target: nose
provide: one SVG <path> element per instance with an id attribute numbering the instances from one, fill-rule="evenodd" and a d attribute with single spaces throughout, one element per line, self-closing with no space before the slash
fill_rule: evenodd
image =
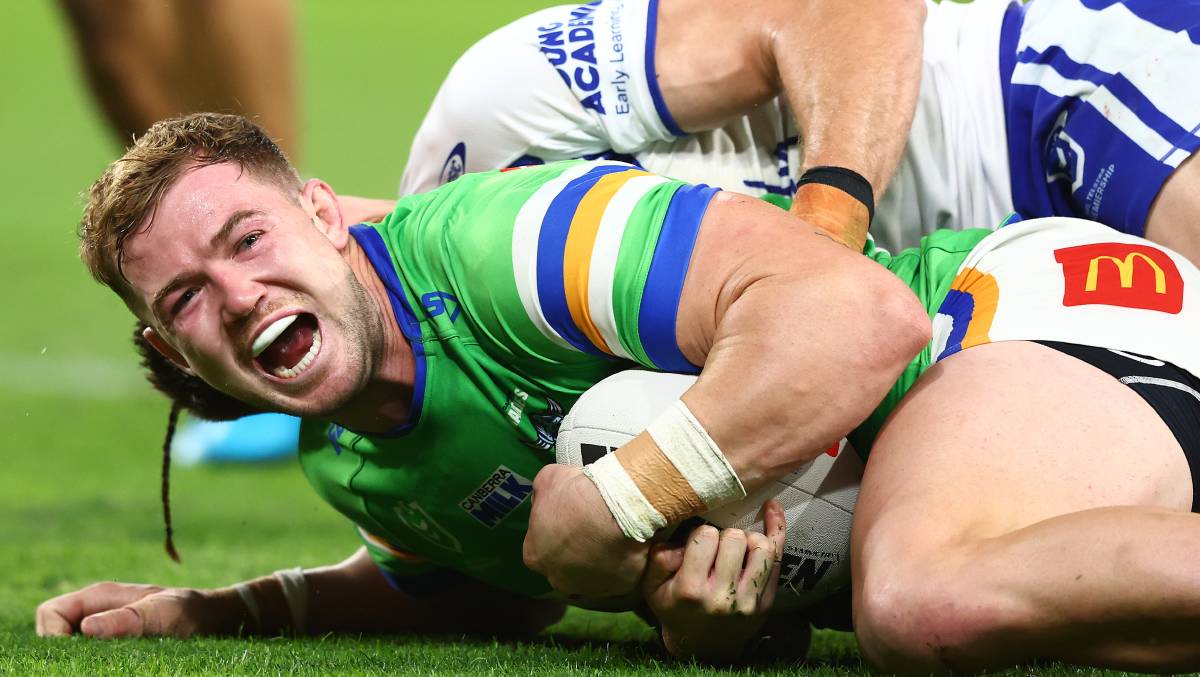
<path id="1" fill-rule="evenodd" d="M 252 313 L 265 296 L 265 287 L 245 271 L 231 268 L 213 272 L 213 281 L 220 291 L 222 303 L 222 313 L 231 318 L 242 318 Z"/>

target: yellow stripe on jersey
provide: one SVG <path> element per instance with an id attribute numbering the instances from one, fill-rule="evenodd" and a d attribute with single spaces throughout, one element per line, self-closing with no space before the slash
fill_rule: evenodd
<path id="1" fill-rule="evenodd" d="M 611 355 L 615 353 L 606 341 L 591 315 L 589 299 L 589 276 L 597 234 L 605 211 L 617 193 L 631 179 L 649 174 L 638 169 L 602 176 L 581 200 L 572 220 L 564 251 L 563 281 L 567 304 L 572 320 L 594 346 Z"/>

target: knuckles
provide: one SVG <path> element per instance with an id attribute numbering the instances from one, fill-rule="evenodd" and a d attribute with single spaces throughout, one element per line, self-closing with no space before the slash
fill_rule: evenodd
<path id="1" fill-rule="evenodd" d="M 721 536 L 722 540 L 731 541 L 745 541 L 747 538 L 746 534 L 743 530 L 734 528 L 728 528 L 722 531 Z"/>

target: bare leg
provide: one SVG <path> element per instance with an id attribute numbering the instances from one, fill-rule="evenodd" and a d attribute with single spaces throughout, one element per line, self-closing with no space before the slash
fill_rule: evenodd
<path id="1" fill-rule="evenodd" d="M 899 407 L 877 441 L 868 464 L 857 508 L 852 547 L 856 633 L 868 659 L 888 670 L 926 672 L 975 670 L 1041 658 L 1146 670 L 1178 670 L 1200 666 L 1200 576 L 1194 563 L 1200 544 L 1200 516 L 1190 514 L 1191 484 L 1187 461 L 1170 431 L 1144 401 L 1116 380 L 1089 365 L 1035 343 L 1009 342 L 971 348 L 931 368 Z"/>
<path id="2" fill-rule="evenodd" d="M 159 119 L 197 111 L 235 112 L 249 116 L 263 126 L 295 162 L 298 132 L 292 9 L 289 0 L 205 0 L 201 2 L 149 0 L 60 0 L 76 37 L 83 65 L 95 96 L 123 144 Z"/>
<path id="3" fill-rule="evenodd" d="M 1194 263 L 1200 266 L 1200 162 L 1194 154 L 1185 161 L 1167 180 L 1153 204 L 1147 218 L 1145 237 L 1184 254 Z"/>

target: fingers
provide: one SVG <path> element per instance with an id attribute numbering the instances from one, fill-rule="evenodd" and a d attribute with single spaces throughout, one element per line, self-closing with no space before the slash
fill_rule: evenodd
<path id="1" fill-rule="evenodd" d="M 652 548 L 647 568 L 643 580 L 643 595 L 648 596 L 653 594 L 671 579 L 679 570 L 683 563 L 684 557 L 684 547 L 658 544 Z"/>
<path id="2" fill-rule="evenodd" d="M 197 631 L 205 617 L 204 610 L 211 612 L 211 605 L 203 603 L 205 599 L 198 591 L 186 589 L 169 589 L 147 596 L 123 607 L 102 612 L 89 616 L 82 621 L 81 630 L 84 635 L 100 638 L 154 636 L 168 635 L 183 638 L 189 637 Z"/>
<path id="3" fill-rule="evenodd" d="M 763 506 L 764 524 L 764 532 L 770 541 L 775 553 L 780 556 L 783 552 L 786 539 L 786 517 L 782 505 L 777 501 L 772 499 Z"/>
<path id="4" fill-rule="evenodd" d="M 738 583 L 738 609 L 744 613 L 755 613 L 763 606 L 763 597 L 770 581 L 770 574 L 775 565 L 776 558 L 771 541 L 763 534 L 753 533 L 747 538 L 745 565 L 741 572 L 741 577 Z"/>
<path id="5" fill-rule="evenodd" d="M 770 609 L 775 599 L 778 588 L 781 565 L 786 545 L 786 516 L 782 505 L 778 501 L 770 500 L 764 506 L 764 530 L 771 546 L 773 560 L 760 597 L 760 606 L 764 609 Z"/>
<path id="6" fill-rule="evenodd" d="M 84 618 L 80 626 L 81 632 L 85 635 L 97 638 L 139 637 L 146 633 L 144 621 L 141 615 L 132 607 L 124 607 L 102 612 Z"/>
<path id="7" fill-rule="evenodd" d="M 719 531 L 714 527 L 706 524 L 694 529 L 688 537 L 683 554 L 683 560 L 678 575 L 679 580 L 702 587 L 708 579 L 713 567 L 719 544 Z"/>
<path id="8" fill-rule="evenodd" d="M 74 592 L 51 599 L 39 606 L 36 613 L 36 626 L 38 634 L 42 636 L 63 636 L 73 634 L 85 618 L 93 614 L 118 608 L 161 590 L 158 586 L 126 584 L 106 582 L 95 584 Z"/>
<path id="9" fill-rule="evenodd" d="M 742 571 L 747 552 L 747 535 L 743 530 L 730 528 L 722 531 L 720 535 L 718 550 L 713 567 L 713 578 L 728 592 L 731 602 L 736 598 L 739 579 Z"/>
<path id="10" fill-rule="evenodd" d="M 777 594 L 781 572 L 782 556 L 782 551 L 776 558 L 767 579 L 766 587 L 761 597 L 761 609 L 769 610 L 772 606 Z"/>

